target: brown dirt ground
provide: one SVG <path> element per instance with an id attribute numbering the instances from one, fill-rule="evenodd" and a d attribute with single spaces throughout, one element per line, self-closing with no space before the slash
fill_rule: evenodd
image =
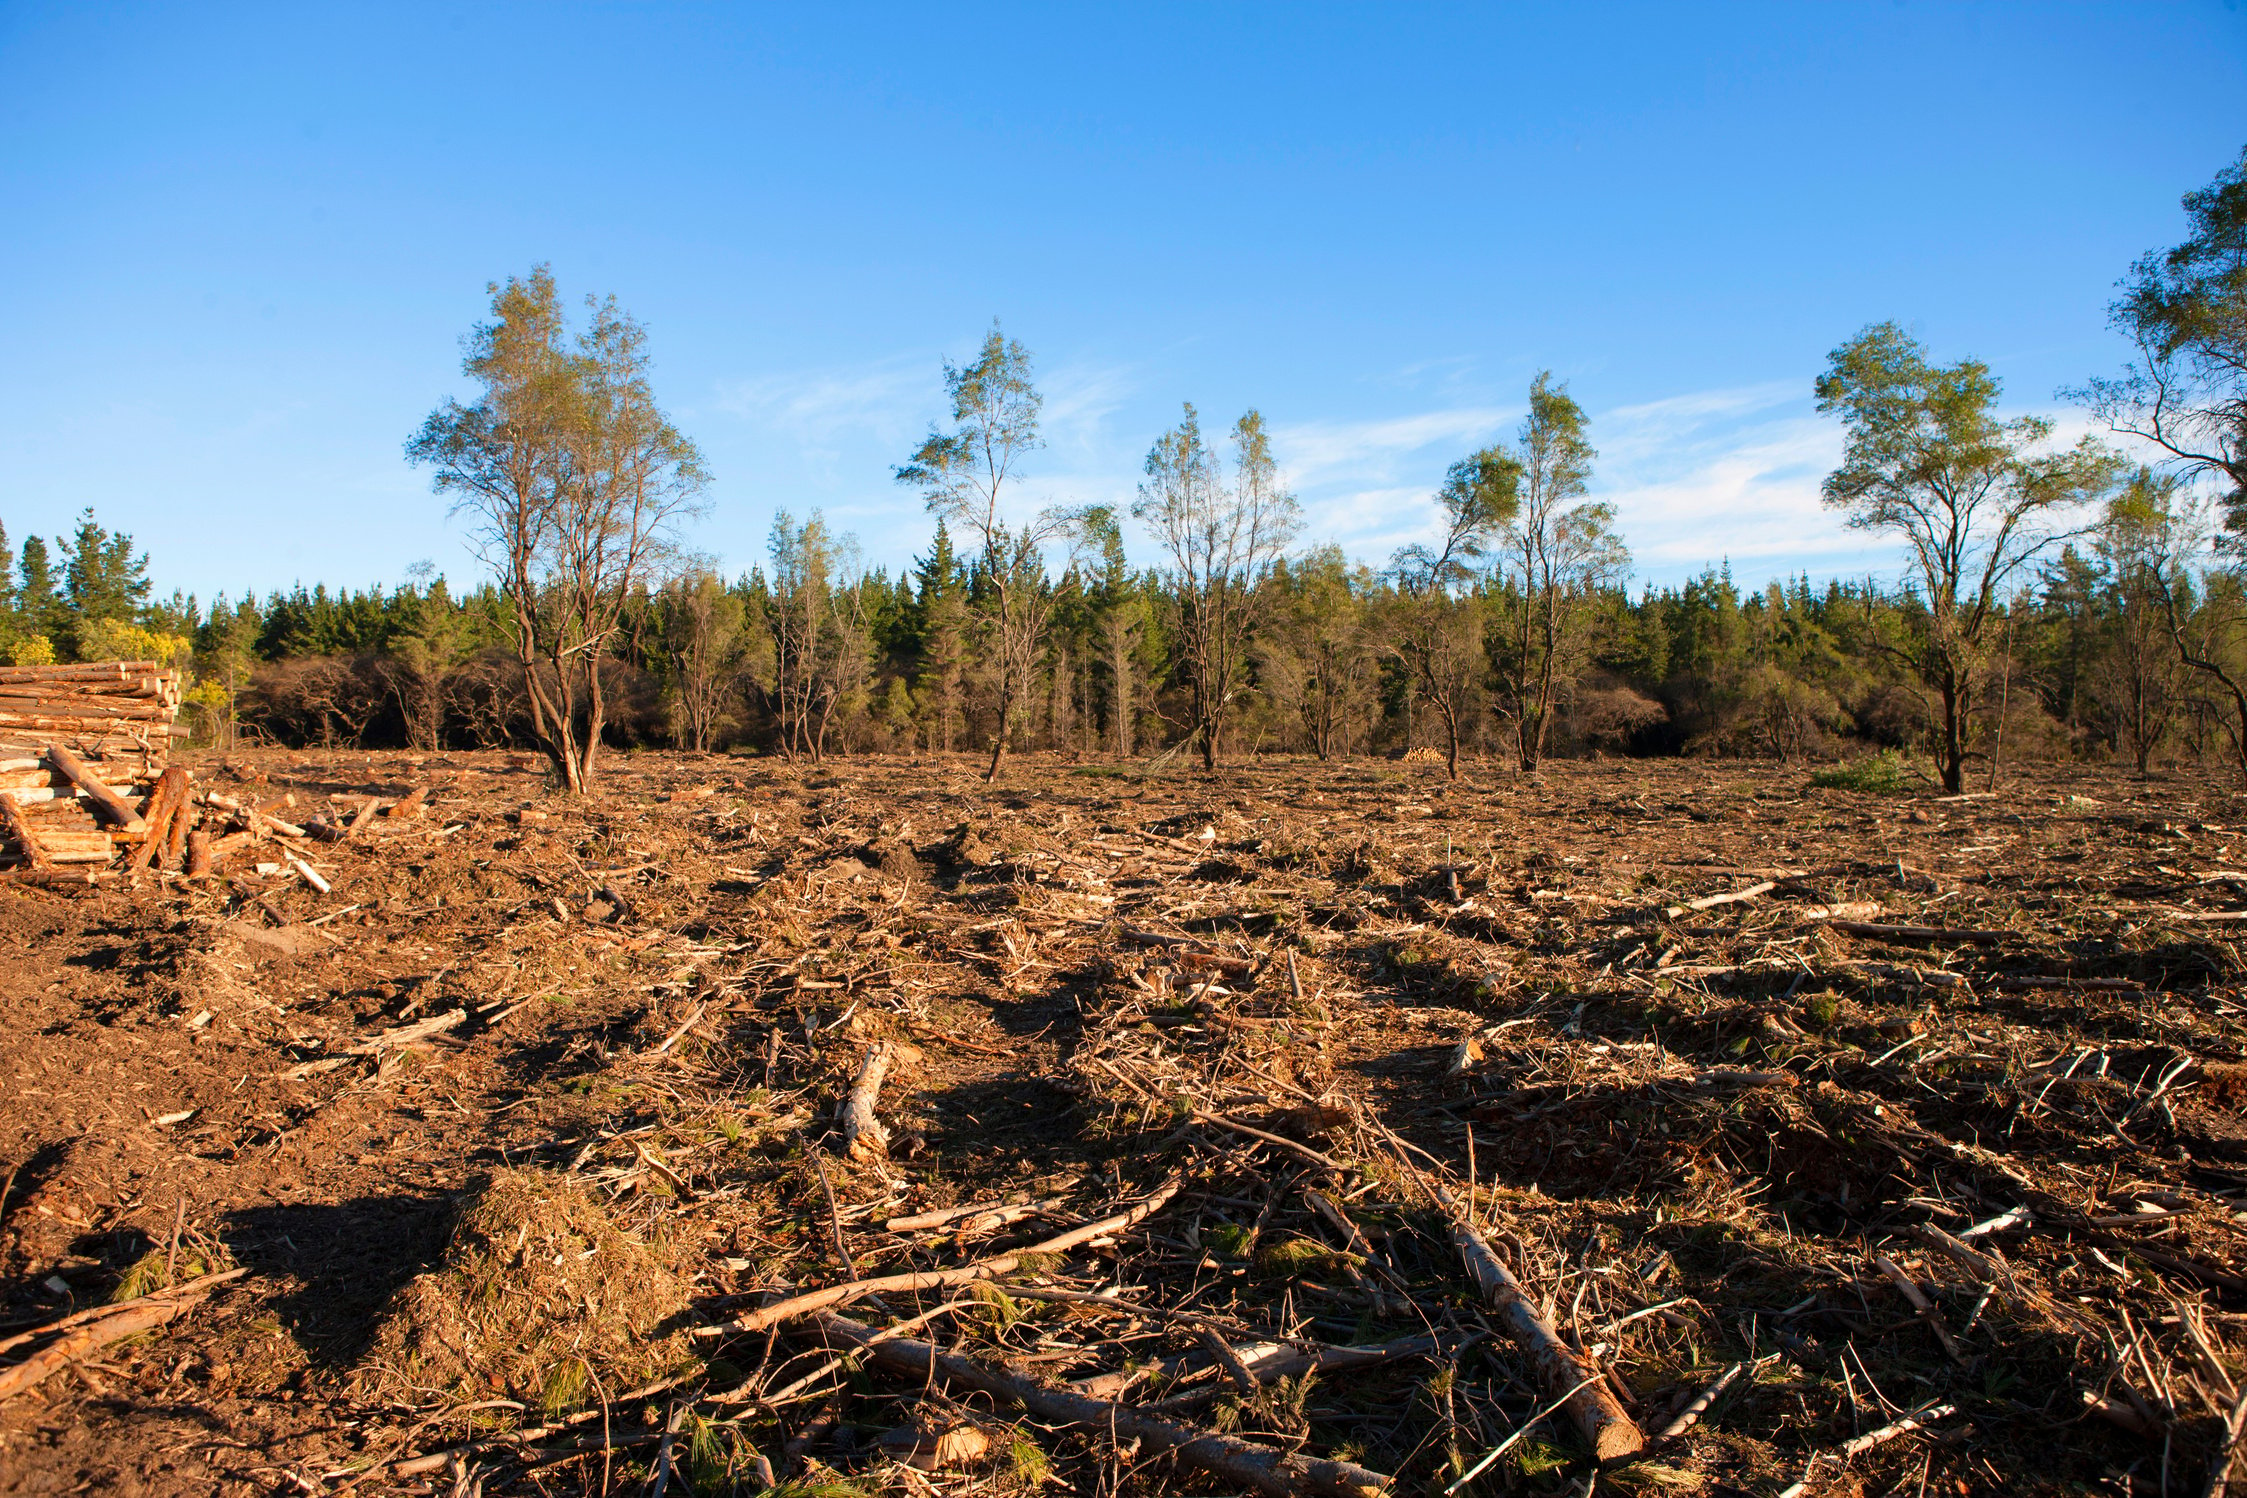
<path id="1" fill-rule="evenodd" d="M 1732 1362 L 1749 1368 L 1692 1431 L 1598 1477 L 1599 1492 L 2198 1492 L 2247 1376 L 2247 1066 L 2239 924 L 2192 917 L 2247 907 L 2247 801 L 2203 780 L 2025 768 L 1996 796 L 1955 801 L 1811 789 L 1802 768 L 1679 762 L 1558 764 L 1537 779 L 1381 763 L 1236 765 L 1212 779 L 1027 760 L 987 788 L 968 761 L 809 765 L 651 754 L 615 759 L 598 798 L 571 805 L 519 756 L 269 753 L 203 759 L 198 780 L 289 816 L 431 785 L 429 813 L 311 853 L 334 892 L 258 876 L 74 893 L 0 886 L 0 1340 L 147 1282 L 151 1258 L 251 1271 L 169 1326 L 103 1350 L 0 1406 L 0 1493 L 615 1492 L 640 1489 L 671 1420 L 681 1492 L 760 1491 L 757 1457 L 814 1491 L 1213 1491 L 1203 1479 L 1080 1432 L 1017 1424 L 993 1466 L 911 1473 L 878 1440 L 910 1414 L 948 1418 L 943 1399 L 849 1367 L 780 1396 L 824 1359 L 795 1338 L 701 1336 L 686 1380 L 633 1391 L 561 1367 L 418 1384 L 385 1356 L 462 1262 L 468 1217 L 486 1280 L 514 1262 L 548 1345 L 580 1299 L 594 1346 L 600 1286 L 508 1238 L 488 1184 L 551 1181 L 581 1240 L 686 1287 L 687 1310 L 632 1334 L 672 1340 L 794 1288 L 872 1273 L 953 1264 L 1096 1217 L 1175 1173 L 1187 1187 L 1139 1230 L 1028 1270 L 1028 1282 L 1098 1289 L 1334 1343 L 1483 1326 L 1416 1176 L 1446 1178 L 1565 1331 L 1609 1364 L 1649 1433 Z M 1194 1419 L 1397 1474 L 1401 1491 L 1438 1491 L 1548 1402 L 1505 1341 L 1254 1395 L 1214 1394 L 1176 1326 L 989 1294 L 928 1323 L 936 1341 L 1056 1379 L 1164 1357 Z M 890 1159 L 852 1162 L 821 1146 L 869 1040 L 890 1035 L 922 1049 L 881 1095 Z M 1543 1422 L 1465 1492 L 1583 1492 L 1593 1467 L 1569 1429 Z M 981 1200 L 1039 1204 L 1040 1215 L 970 1234 L 885 1232 L 889 1216 Z M 1993 932 L 1984 943 L 1847 934 L 1801 915 L 1827 902 L 1877 903 L 1880 920 Z M 403 1475 L 385 1463 L 552 1420 L 545 1444 Z M 1347 1199 L 1379 1262 L 1344 1255 L 1302 1193 L 1315 1185 Z M 1198 1106 L 1311 1142 L 1342 1170 L 1194 1119 Z M 1928 1429 L 1844 1458 L 1843 1442 L 1932 1403 Z M 1254 966 L 1225 976 L 1132 934 L 1163 934 Z M 1906 1303 L 1875 1255 L 1919 1284 L 1958 1354 Z M 460 1024 L 401 1046 L 353 1046 L 458 1009 Z M 1664 908 L 1769 879 L 1768 894 L 1671 917 Z M 877 1323 L 939 1304 L 891 1300 L 851 1311 Z"/>

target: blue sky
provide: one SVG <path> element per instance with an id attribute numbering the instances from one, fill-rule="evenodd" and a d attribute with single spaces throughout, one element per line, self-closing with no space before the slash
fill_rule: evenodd
<path id="1" fill-rule="evenodd" d="M 1033 488 L 1052 500 L 1128 502 L 1148 443 L 1188 399 L 1219 429 L 1250 405 L 1263 410 L 1317 538 L 1376 561 L 1425 529 L 1444 466 L 1514 424 L 1532 374 L 1552 367 L 1592 414 L 1599 492 L 1616 502 L 1643 581 L 1672 582 L 1728 555 L 1743 582 L 1792 571 L 1894 574 L 1894 553 L 1837 527 L 1815 498 L 1840 442 L 1808 394 L 1826 352 L 1870 320 L 1902 319 L 1942 358 L 1978 354 L 2006 380 L 2009 403 L 2081 425 L 2053 393 L 2121 360 L 2103 318 L 2112 283 L 2136 254 L 2177 238 L 2180 193 L 2204 183 L 2247 145 L 2247 10 L 2212 0 L 2146 5 L 1019 6 L 475 5 L 105 7 L 0 4 L 0 517 L 12 538 L 59 531 L 86 504 L 145 544 L 166 590 L 392 582 L 422 558 L 463 580 L 475 566 L 401 442 L 458 379 L 459 336 L 483 312 L 485 283 L 547 260 L 568 293 L 612 292 L 650 327 L 659 394 L 710 459 L 712 512 L 690 539 L 733 570 L 758 562 L 774 509 L 821 509 L 890 566 L 925 545 L 929 523 L 888 474 L 941 412 L 940 361 L 968 354 L 995 315 L 1038 356 L 1049 425 Z"/>

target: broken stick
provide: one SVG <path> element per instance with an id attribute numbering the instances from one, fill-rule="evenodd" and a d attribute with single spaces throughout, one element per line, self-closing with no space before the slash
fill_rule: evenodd
<path id="1" fill-rule="evenodd" d="M 1727 904 L 1748 900 L 1767 893 L 1777 887 L 1774 881 L 1765 880 L 1741 889 L 1703 897 L 1666 908 L 1666 916 L 1673 919 L 1686 913 L 1703 911 Z"/>
<path id="2" fill-rule="evenodd" d="M 1284 1452 L 1129 1406 L 1041 1384 L 984 1365 L 912 1337 L 883 1338 L 876 1329 L 829 1312 L 820 1314 L 815 1322 L 829 1345 L 862 1351 L 873 1361 L 924 1384 L 938 1382 L 974 1388 L 1020 1407 L 1040 1420 L 1067 1425 L 1121 1443 L 1136 1441 L 1149 1453 L 1172 1453 L 1182 1463 L 1272 1498 L 1318 1495 L 1322 1498 L 1375 1498 L 1390 1491 L 1391 1478 L 1353 1463 Z"/>

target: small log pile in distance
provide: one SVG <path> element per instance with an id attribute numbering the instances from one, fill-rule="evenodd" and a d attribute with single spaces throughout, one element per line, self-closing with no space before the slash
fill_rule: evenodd
<path id="1" fill-rule="evenodd" d="M 172 773 L 178 783 L 169 796 L 159 795 L 169 767 L 170 741 L 189 732 L 176 722 L 181 696 L 180 674 L 143 660 L 0 668 L 0 867 L 48 873 L 62 866 L 104 865 L 171 829 L 153 827 L 143 813 L 164 809 L 167 824 L 186 802 L 184 771 Z"/>

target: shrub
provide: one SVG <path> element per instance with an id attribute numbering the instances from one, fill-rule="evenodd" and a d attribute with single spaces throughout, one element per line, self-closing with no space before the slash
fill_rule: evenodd
<path id="1" fill-rule="evenodd" d="M 1902 794 L 1910 789 L 1912 782 L 1910 769 L 1902 755 L 1892 751 L 1883 752 L 1815 772 L 1810 776 L 1810 784 L 1815 787 L 1848 790 L 1872 795 L 1893 796 Z"/>

